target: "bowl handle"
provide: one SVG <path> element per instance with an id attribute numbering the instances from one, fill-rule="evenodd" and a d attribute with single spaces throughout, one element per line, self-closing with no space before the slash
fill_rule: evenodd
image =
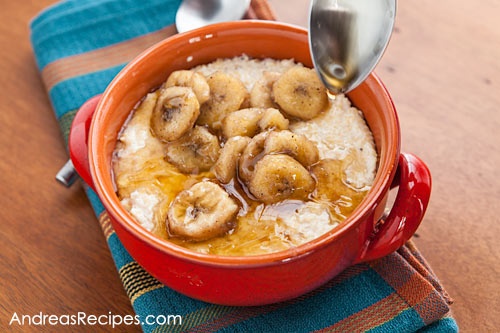
<path id="1" fill-rule="evenodd" d="M 102 95 L 97 95 L 86 101 L 80 108 L 74 118 L 71 127 L 68 139 L 68 143 L 70 156 L 75 169 L 82 179 L 94 190 L 95 190 L 90 170 L 88 146 L 88 137 L 93 115 Z"/>
<path id="2" fill-rule="evenodd" d="M 429 169 L 423 161 L 415 155 L 407 153 L 401 153 L 399 159 L 398 168 L 391 188 L 399 186 L 398 191 L 393 206 L 376 233 L 373 238 L 367 241 L 361 253 L 355 261 L 356 263 L 368 261 L 383 257 L 397 250 L 407 241 L 411 238 L 419 226 L 428 205 L 431 191 L 431 177 Z"/>

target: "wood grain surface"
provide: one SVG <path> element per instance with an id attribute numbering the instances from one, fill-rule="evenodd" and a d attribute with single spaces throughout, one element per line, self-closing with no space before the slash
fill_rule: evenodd
<path id="1" fill-rule="evenodd" d="M 420 156 L 430 167 L 433 177 L 433 191 L 429 208 L 415 239 L 416 244 L 435 271 L 454 301 L 452 309 L 462 332 L 497 332 L 500 328 L 500 252 L 497 239 L 500 234 L 500 178 L 497 170 L 500 164 L 500 111 L 500 26 L 497 22 L 500 12 L 500 2 L 493 0 L 478 2 L 459 0 L 399 1 L 395 31 L 384 57 L 376 71 L 391 93 L 399 114 L 402 132 L 402 150 Z M 2 220 L 0 231 L 0 331 L 29 331 L 29 327 L 7 326 L 13 314 L 64 314 L 81 312 L 98 315 L 111 313 L 121 315 L 132 314 L 133 310 L 123 289 L 100 228 L 79 182 L 68 190 L 56 182 L 54 176 L 67 158 L 61 135 L 35 64 L 29 41 L 29 20 L 55 0 L 23 1 L 0 0 L 0 177 Z M 270 0 L 279 19 L 290 23 L 306 26 L 309 0 Z M 47 327 L 30 327 L 34 331 L 55 331 Z M 119 327 L 128 331 L 140 331 L 139 327 Z M 75 327 L 71 331 L 87 331 L 88 327 Z"/>

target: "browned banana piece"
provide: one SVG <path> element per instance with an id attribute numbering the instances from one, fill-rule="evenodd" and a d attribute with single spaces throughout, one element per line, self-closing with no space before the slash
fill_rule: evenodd
<path id="1" fill-rule="evenodd" d="M 274 83 L 282 74 L 278 72 L 265 71 L 260 79 L 255 83 L 250 92 L 250 103 L 251 107 L 266 108 L 278 108 L 278 107 L 274 100 L 273 95 L 272 88 Z"/>
<path id="2" fill-rule="evenodd" d="M 281 75 L 279 79 L 273 84 L 273 94 L 275 102 L 279 105 L 280 109 L 290 116 L 304 120 L 312 119 L 326 109 L 328 102 L 327 92 L 314 70 L 300 66 L 296 66 L 291 68 Z"/>
<path id="3" fill-rule="evenodd" d="M 266 139 L 269 132 L 265 131 L 258 134 L 252 138 L 243 151 L 240 157 L 238 164 L 238 173 L 239 177 L 243 182 L 248 183 L 251 177 L 255 167 L 256 162 L 263 156 L 264 148 L 264 144 Z"/>
<path id="4" fill-rule="evenodd" d="M 235 136 L 228 139 L 221 150 L 219 157 L 213 168 L 214 173 L 216 177 L 220 182 L 224 184 L 228 184 L 231 180 L 235 178 L 236 173 L 237 169 L 238 161 L 243 151 L 248 144 L 252 140 L 248 137 L 244 136 Z"/>
<path id="5" fill-rule="evenodd" d="M 267 204 L 274 203 L 287 199 L 307 200 L 310 193 L 312 193 L 315 187 L 315 181 L 307 169 L 295 159 L 288 155 L 282 154 L 270 154 L 264 156 L 255 164 L 255 168 L 248 183 L 248 188 L 251 194 L 258 200 Z"/>
<path id="6" fill-rule="evenodd" d="M 271 131 L 267 137 L 264 146 L 264 151 L 266 154 L 275 153 L 282 153 L 290 155 L 302 164 L 303 166 L 308 167 L 315 163 L 319 160 L 319 152 L 317 146 L 305 136 L 301 134 L 297 134 L 287 130 L 280 131 Z"/>
<path id="7" fill-rule="evenodd" d="M 209 170 L 217 160 L 219 156 L 219 141 L 217 137 L 209 132 L 205 127 L 199 126 L 195 126 L 192 130 L 178 140 L 169 143 L 166 148 L 166 160 L 178 168 L 181 172 L 189 174 L 194 174 Z"/>
<path id="8" fill-rule="evenodd" d="M 178 86 L 189 87 L 193 90 L 198 100 L 200 105 L 204 103 L 209 99 L 210 93 L 210 88 L 205 77 L 203 75 L 190 70 L 179 70 L 171 73 L 165 83 L 164 87 L 166 88 L 174 86 Z"/>
<path id="9" fill-rule="evenodd" d="M 225 138 L 229 138 L 235 136 L 247 136 L 252 137 L 261 131 L 272 129 L 288 129 L 289 121 L 281 114 L 279 110 L 271 108 L 263 109 L 265 108 L 246 108 L 228 114 L 222 121 L 222 132 Z"/>
<path id="10" fill-rule="evenodd" d="M 181 238 L 192 241 L 202 241 L 223 235 L 235 227 L 235 218 L 238 212 L 239 207 L 223 188 L 209 181 L 202 181 L 194 185 L 190 188 L 179 193 L 170 206 L 167 217 L 168 232 L 172 236 Z"/>
<path id="11" fill-rule="evenodd" d="M 157 101 L 150 120 L 150 126 L 155 136 L 161 140 L 166 142 L 178 139 L 192 128 L 196 121 L 200 113 L 200 106 L 197 98 L 191 88 L 185 87 L 170 87 L 161 90 L 160 95 Z"/>
<path id="12" fill-rule="evenodd" d="M 200 125 L 207 125 L 215 130 L 219 130 L 222 125 L 222 120 L 230 113 L 240 109 L 244 103 L 249 98 L 249 94 L 243 83 L 238 79 L 230 75 L 220 72 L 216 72 L 207 77 L 207 81 L 210 88 L 210 96 L 207 102 L 201 105 L 200 115 L 197 122 Z"/>

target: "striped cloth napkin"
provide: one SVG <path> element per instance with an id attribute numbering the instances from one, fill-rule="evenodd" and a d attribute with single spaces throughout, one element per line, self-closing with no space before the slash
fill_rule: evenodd
<path id="1" fill-rule="evenodd" d="M 116 235 L 97 196 L 84 183 L 84 188 L 101 225 L 121 279 L 137 316 L 142 319 L 151 316 L 177 319 L 164 325 L 142 323 L 144 332 L 178 332 L 182 331 L 203 332 L 219 331 L 226 332 L 308 332 L 312 331 L 345 332 L 457 332 L 458 328 L 448 308 L 451 301 L 433 273 L 411 241 L 395 253 L 376 261 L 351 267 L 319 289 L 292 301 L 257 307 L 230 307 L 209 304 L 186 297 L 161 284 L 140 267 L 127 252 Z M 177 32 L 173 24 L 180 0 L 69 0 L 60 2 L 38 14 L 30 24 L 32 45 L 37 63 L 65 141 L 72 120 L 77 110 L 87 99 L 103 91 L 110 81 L 129 60 L 151 45 Z M 274 19 L 273 12 L 266 0 L 253 0 L 247 18 Z"/>

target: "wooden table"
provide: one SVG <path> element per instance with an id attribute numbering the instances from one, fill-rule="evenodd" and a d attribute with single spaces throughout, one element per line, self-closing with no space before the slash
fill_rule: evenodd
<path id="1" fill-rule="evenodd" d="M 452 310 L 463 332 L 493 332 L 500 330 L 500 252 L 497 240 L 500 234 L 499 202 L 500 192 L 499 154 L 500 132 L 500 28 L 497 22 L 500 11 L 500 1 L 484 0 L 480 5 L 473 1 L 455 0 L 423 0 L 418 2 L 400 1 L 395 32 L 385 56 L 376 71 L 391 92 L 400 116 L 403 150 L 415 153 L 428 163 L 433 175 L 433 192 L 429 208 L 415 241 L 455 301 Z M 82 312 L 99 315 L 109 313 L 123 315 L 132 313 L 132 308 L 120 282 L 103 235 L 79 183 L 68 189 L 55 182 L 54 175 L 67 159 L 58 126 L 37 70 L 30 45 L 28 23 L 31 17 L 55 0 L 3 1 L 0 13 L 0 88 L 0 178 L 2 217 L 0 233 L 0 328 L 7 325 L 14 312 L 33 315 L 39 313 L 60 314 Z M 307 26 L 308 0 L 270 0 L 281 20 Z"/>

